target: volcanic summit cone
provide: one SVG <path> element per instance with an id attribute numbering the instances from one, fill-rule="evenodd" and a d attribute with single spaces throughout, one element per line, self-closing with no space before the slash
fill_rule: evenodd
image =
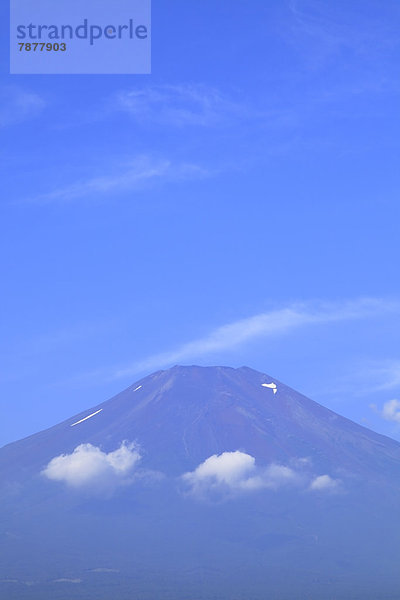
<path id="1" fill-rule="evenodd" d="M 400 444 L 360 426 L 310 400 L 270 376 L 245 367 L 239 368 L 192 366 L 159 371 L 136 382 L 115 397 L 46 430 L 0 449 L 1 496 L 0 545 L 0 598 L 9 599 L 147 599 L 255 599 L 394 599 L 400 588 L 398 561 L 400 554 Z"/>

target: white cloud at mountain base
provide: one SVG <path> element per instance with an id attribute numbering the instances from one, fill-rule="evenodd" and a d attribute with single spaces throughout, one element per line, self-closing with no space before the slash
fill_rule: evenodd
<path id="1" fill-rule="evenodd" d="M 71 454 L 63 454 L 52 459 L 42 472 L 45 477 L 53 481 L 63 482 L 69 487 L 77 489 L 82 488 L 96 490 L 106 489 L 111 490 L 121 484 L 129 483 L 136 467 L 141 458 L 138 448 L 134 443 L 123 442 L 118 449 L 108 453 L 89 443 L 78 445 Z"/>
<path id="2" fill-rule="evenodd" d="M 340 482 L 334 479 L 328 475 L 326 474 L 315 477 L 311 483 L 309 489 L 313 491 L 332 491 L 337 490 Z"/>
<path id="3" fill-rule="evenodd" d="M 298 476 L 292 469 L 284 465 L 272 464 L 263 469 L 256 466 L 254 457 L 238 450 L 233 452 L 224 452 L 219 455 L 212 455 L 199 465 L 194 471 L 186 473 L 181 477 L 188 488 L 189 492 L 195 495 L 204 495 L 211 492 L 224 492 L 228 493 L 249 492 L 264 488 L 277 489 L 285 485 L 296 483 Z"/>
<path id="4" fill-rule="evenodd" d="M 327 474 L 317 476 L 312 472 L 310 462 L 306 459 L 291 460 L 295 468 L 282 464 L 272 463 L 266 466 L 258 466 L 254 457 L 244 452 L 237 450 L 232 452 L 224 452 L 218 455 L 214 454 L 198 465 L 195 470 L 185 473 L 182 478 L 188 494 L 204 499 L 210 498 L 219 499 L 229 498 L 238 494 L 249 493 L 264 489 L 272 491 L 276 491 L 286 488 L 291 488 L 299 491 L 308 491 L 330 492 L 337 491 L 340 487 L 341 482 Z"/>

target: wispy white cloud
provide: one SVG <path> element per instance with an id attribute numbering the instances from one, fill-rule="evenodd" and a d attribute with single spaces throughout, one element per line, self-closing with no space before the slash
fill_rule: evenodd
<path id="1" fill-rule="evenodd" d="M 132 474 L 141 458 L 140 454 L 136 446 L 131 443 L 123 442 L 117 450 L 107 453 L 89 443 L 79 445 L 71 454 L 63 454 L 52 459 L 41 473 L 50 480 L 62 482 L 72 488 L 83 489 L 93 492 L 109 492 L 114 490 L 116 486 L 130 482 Z"/>
<path id="2" fill-rule="evenodd" d="M 382 411 L 382 417 L 387 420 L 397 422 L 395 423 L 400 423 L 400 401 L 396 399 L 392 399 L 384 403 Z"/>
<path id="3" fill-rule="evenodd" d="M 316 477 L 313 479 L 309 487 L 310 491 L 332 492 L 338 490 L 340 485 L 340 480 L 334 479 L 328 475 L 324 474 Z"/>
<path id="4" fill-rule="evenodd" d="M 355 32 L 351 24 L 340 18 L 342 14 L 336 10 L 334 5 L 330 6 L 320 0 L 290 0 L 288 4 L 293 19 L 292 24 L 291 32 L 303 38 L 316 41 L 321 49 L 321 53 L 337 51 L 343 45 L 353 45 L 357 43 L 360 35 L 359 31 Z M 299 40 L 295 37 L 295 41 Z"/>
<path id="5" fill-rule="evenodd" d="M 206 127 L 228 122 L 235 118 L 240 118 L 254 112 L 249 110 L 244 103 L 237 102 L 230 98 L 219 90 L 215 88 L 199 84 L 183 84 L 179 85 L 160 85 L 134 89 L 120 92 L 114 99 L 113 105 L 115 109 L 125 112 L 140 123 L 161 124 L 176 127 L 197 126 Z"/>
<path id="6" fill-rule="evenodd" d="M 373 381 L 372 386 L 368 389 L 371 391 L 382 391 L 394 389 L 400 387 L 400 361 L 396 360 L 390 360 L 373 365 L 368 369 L 369 377 Z"/>
<path id="7" fill-rule="evenodd" d="M 148 156 L 142 156 L 125 163 L 114 172 L 80 181 L 33 198 L 37 202 L 65 202 L 88 197 L 103 197 L 107 195 L 138 191 L 146 186 L 160 182 L 175 182 L 207 177 L 211 172 L 197 164 L 191 163 L 180 163 L 165 159 L 155 159 Z"/>
<path id="8" fill-rule="evenodd" d="M 382 411 L 382 417 L 387 420 L 397 422 L 395 423 L 400 423 L 400 401 L 396 399 L 392 399 L 384 403 Z"/>
<path id="9" fill-rule="evenodd" d="M 370 408 L 376 413 L 380 415 L 385 420 L 394 422 L 400 424 L 400 401 L 396 399 L 391 400 L 387 401 L 383 404 L 382 410 L 377 408 L 376 404 L 370 404 Z"/>
<path id="10" fill-rule="evenodd" d="M 121 91 L 106 102 L 108 106 L 99 112 L 99 120 L 118 114 L 126 115 L 134 122 L 135 128 L 142 126 L 164 130 L 175 129 L 177 135 L 183 131 L 185 135 L 194 128 L 214 131 L 228 127 L 233 152 L 237 144 L 232 140 L 240 140 L 240 152 L 234 152 L 234 156 L 225 154 L 222 170 L 246 169 L 257 164 L 265 165 L 266 157 L 280 155 L 293 151 L 294 146 L 315 150 L 316 146 L 325 148 L 335 142 L 331 139 L 315 137 L 312 141 L 305 139 L 304 132 L 309 130 L 309 124 L 319 119 L 321 115 L 334 114 L 336 105 L 342 116 L 343 111 L 352 112 L 352 108 L 347 106 L 349 97 L 370 97 L 371 93 L 389 91 L 393 88 L 393 82 L 381 77 L 359 74 L 344 82 L 334 81 L 304 93 L 302 103 L 293 95 L 293 86 L 286 87 L 278 103 L 272 94 L 266 94 L 253 98 L 242 92 L 223 90 L 203 84 L 184 84 L 149 86 Z M 324 54 L 335 50 L 343 33 L 333 31 L 330 42 L 325 40 L 323 32 L 310 37 L 313 41 L 305 45 L 312 60 L 319 62 Z M 243 154 L 243 135 L 244 131 L 256 134 L 250 147 Z M 299 28 L 300 47 L 304 47 L 304 24 L 299 24 L 297 16 L 294 20 L 296 32 Z M 290 42 L 297 36 L 290 34 Z M 294 72 L 291 81 L 299 75 Z M 314 25 L 318 33 L 320 25 Z M 226 135 L 222 138 L 226 144 Z M 260 141 L 263 147 L 260 153 Z"/>
<path id="11" fill-rule="evenodd" d="M 126 377 L 149 370 L 169 366 L 176 363 L 199 358 L 221 351 L 230 350 L 257 339 L 283 335 L 300 328 L 345 321 L 373 318 L 387 313 L 400 312 L 399 303 L 382 299 L 365 298 L 341 303 L 309 303 L 295 304 L 284 308 L 258 314 L 217 328 L 204 337 L 186 343 L 174 350 L 154 355 L 128 366 L 115 369 L 111 375 L 111 379 Z"/>
<path id="12" fill-rule="evenodd" d="M 0 89 L 0 127 L 6 127 L 37 116 L 44 108 L 46 104 L 43 98 L 38 94 L 19 88 L 6 86 Z"/>
<path id="13" fill-rule="evenodd" d="M 303 63 L 303 73 L 315 70 L 334 72 L 333 65 L 339 67 L 346 54 L 346 72 L 340 69 L 341 77 L 324 77 L 322 86 L 314 85 L 306 104 L 307 119 L 320 118 L 322 112 L 325 121 L 334 115 L 363 117 L 387 115 L 388 106 L 379 102 L 371 102 L 371 95 L 388 95 L 397 97 L 400 89 L 399 80 L 393 66 L 397 62 L 393 59 L 398 43 L 398 30 L 397 26 L 399 10 L 395 3 L 372 18 L 370 12 L 357 5 L 348 4 L 344 12 L 337 3 L 320 0 L 288 0 L 289 13 L 287 26 L 280 30 L 287 43 L 293 46 L 296 52 L 297 73 L 293 73 L 292 80 L 298 77 Z"/>
<path id="14" fill-rule="evenodd" d="M 345 49 L 351 49 L 358 54 L 370 53 L 372 47 L 375 53 L 380 52 L 385 48 L 391 48 L 396 44 L 397 34 L 396 27 L 393 21 L 383 12 L 372 19 L 368 13 L 355 6 L 349 5 L 345 15 L 336 3 L 327 3 L 323 0 L 290 0 L 288 4 L 292 19 L 290 30 L 292 40 L 301 51 L 311 54 L 317 45 L 319 51 L 314 58 L 314 63 L 319 64 Z M 393 6 L 394 10 L 393 17 L 398 16 L 398 10 Z"/>
<path id="15" fill-rule="evenodd" d="M 239 134 L 242 124 L 246 132 L 255 127 L 257 131 L 262 130 L 272 132 L 288 132 L 291 141 L 293 130 L 305 117 L 299 119 L 298 108 L 293 109 L 292 100 L 276 103 L 269 95 L 251 99 L 242 92 L 238 93 L 227 92 L 220 89 L 202 84 L 180 84 L 152 86 L 119 92 L 111 101 L 107 111 L 103 111 L 102 118 L 119 112 L 127 115 L 138 125 L 152 127 L 187 131 L 187 128 L 210 129 L 214 132 L 218 128 L 229 127 L 230 136 Z M 241 153 L 233 159 L 224 160 L 224 169 L 235 171 L 239 168 L 244 168 L 255 160 L 254 152 L 249 149 L 244 153 L 241 145 Z M 270 137 L 269 150 L 263 149 L 263 157 L 266 152 L 274 155 L 287 151 L 288 140 L 279 141 L 274 138 L 274 143 Z M 260 157 L 257 151 L 257 162 Z"/>
<path id="16" fill-rule="evenodd" d="M 390 390 L 400 390 L 400 361 L 396 360 L 384 360 L 366 359 L 364 358 L 361 363 L 359 359 L 352 365 L 347 374 L 340 379 L 335 385 L 330 387 L 327 395 L 339 396 L 351 395 L 355 397 L 366 397 Z M 370 408 L 374 408 L 375 412 L 379 412 L 375 404 L 370 404 Z"/>

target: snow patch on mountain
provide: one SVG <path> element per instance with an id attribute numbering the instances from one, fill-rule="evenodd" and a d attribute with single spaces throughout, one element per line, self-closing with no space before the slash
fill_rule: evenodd
<path id="1" fill-rule="evenodd" d="M 89 569 L 89 572 L 92 573 L 119 573 L 120 571 L 119 569 L 113 568 L 103 567 L 99 567 L 97 568 Z"/>
<path id="2" fill-rule="evenodd" d="M 93 413 L 72 424 L 71 423 L 71 427 L 75 426 L 91 418 L 101 412 L 104 409 L 99 409 Z"/>
<path id="3" fill-rule="evenodd" d="M 273 383 L 265 383 L 261 384 L 263 388 L 264 387 L 272 389 L 274 394 L 278 393 L 277 392 L 277 386 L 276 384 L 272 382 Z"/>

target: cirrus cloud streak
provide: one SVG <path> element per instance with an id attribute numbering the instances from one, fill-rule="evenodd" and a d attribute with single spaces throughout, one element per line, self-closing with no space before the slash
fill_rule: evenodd
<path id="1" fill-rule="evenodd" d="M 328 324 L 338 322 L 351 321 L 378 317 L 387 314 L 400 312 L 400 304 L 395 301 L 376 298 L 362 298 L 339 303 L 328 303 L 318 302 L 298 303 L 279 309 L 268 311 L 218 327 L 205 336 L 184 344 L 176 349 L 168 352 L 156 354 L 129 366 L 116 369 L 109 379 L 115 379 L 132 376 L 140 372 L 168 366 L 184 361 L 206 356 L 221 351 L 230 350 L 257 339 L 283 335 L 300 328 Z"/>

